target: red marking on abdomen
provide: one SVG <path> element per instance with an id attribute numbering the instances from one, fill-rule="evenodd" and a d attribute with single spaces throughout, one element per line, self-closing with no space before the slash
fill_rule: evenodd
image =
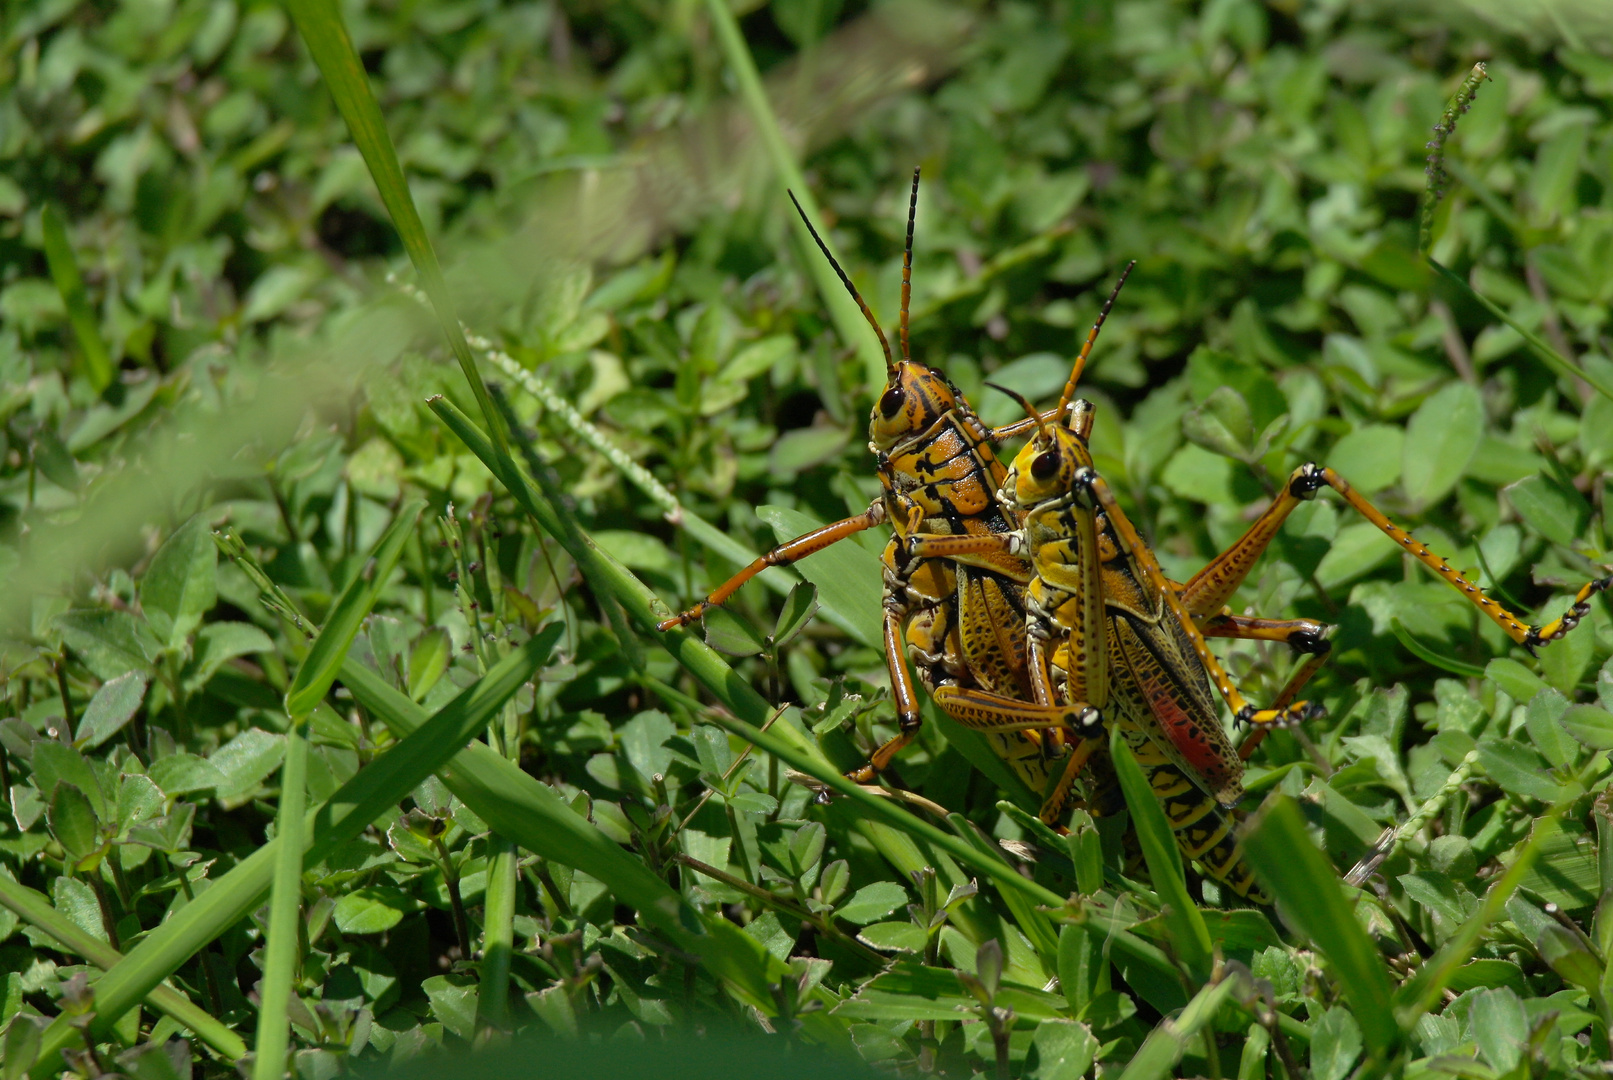
<path id="1" fill-rule="evenodd" d="M 1182 754 L 1188 764 L 1213 786 L 1220 786 L 1229 779 L 1226 762 L 1216 746 L 1206 737 L 1202 725 L 1210 721 L 1195 719 L 1182 707 L 1174 688 L 1159 678 L 1150 678 L 1143 681 L 1140 687 L 1161 727 L 1171 742 Z"/>

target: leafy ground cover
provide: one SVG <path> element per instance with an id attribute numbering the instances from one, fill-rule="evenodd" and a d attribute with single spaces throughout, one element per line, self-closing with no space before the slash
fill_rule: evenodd
<path id="1" fill-rule="evenodd" d="M 851 543 L 746 589 L 702 638 L 650 629 L 775 540 L 864 507 L 877 490 L 861 431 L 877 378 L 858 318 L 790 221 L 785 182 L 807 200 L 880 316 L 895 321 L 908 170 L 921 163 L 913 341 L 994 422 L 1017 413 L 985 380 L 1050 399 L 1119 265 L 1139 261 L 1088 370 L 1097 464 L 1178 578 L 1237 536 L 1295 464 L 1323 460 L 1505 601 L 1550 616 L 1605 561 L 1604 472 L 1613 455 L 1613 365 L 1607 357 L 1613 62 L 1606 25 L 1566 4 L 1535 25 L 1516 13 L 1231 2 L 948 6 L 534 4 L 324 5 L 142 0 L 117 7 L 40 0 L 6 9 L 0 104 L 0 501 L 7 533 L 0 832 L 6 1074 L 222 1075 L 253 1049 L 258 1074 L 313 1077 L 528 1030 L 602 1044 L 734 1020 L 909 1074 L 1055 1076 L 1596 1075 L 1610 1053 L 1613 627 L 1600 600 L 1577 633 L 1531 657 L 1328 497 L 1296 515 L 1234 606 L 1337 623 L 1333 661 L 1314 684 L 1328 718 L 1262 745 L 1248 784 L 1264 805 L 1248 853 L 1281 901 L 1275 913 L 1241 911 L 1155 843 L 1146 881 L 1122 873 L 1115 822 L 1049 838 L 1026 821 L 1035 801 L 934 712 L 898 773 L 946 819 L 853 789 L 821 807 L 795 773 L 833 782 L 891 730 L 877 636 L 877 541 Z M 1445 148 L 1445 200 L 1418 237 L 1432 127 L 1475 58 L 1490 72 Z M 1275 692 L 1291 658 L 1241 643 L 1222 652 L 1255 701 Z M 493 397 L 454 366 L 455 352 L 503 389 Z M 1365 888 L 1344 888 L 1338 874 L 1377 856 Z"/>

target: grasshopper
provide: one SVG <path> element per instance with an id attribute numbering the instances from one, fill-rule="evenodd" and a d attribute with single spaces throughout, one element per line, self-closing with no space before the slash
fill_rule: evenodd
<path id="1" fill-rule="evenodd" d="M 910 358 L 908 316 L 919 171 L 914 170 L 903 265 L 899 334 L 900 362 L 895 359 L 884 330 L 798 205 L 804 224 L 877 335 L 886 359 L 887 383 L 871 411 L 869 448 L 875 455 L 882 493 L 863 513 L 832 523 L 775 547 L 717 587 L 703 602 L 659 624 L 662 631 L 690 624 L 712 606 L 722 604 L 764 568 L 791 564 L 857 533 L 889 522 L 895 534 L 883 555 L 883 637 L 898 726 L 898 734 L 874 751 L 867 765 L 850 774 L 860 782 L 870 782 L 921 729 L 919 702 L 907 664 L 910 659 L 928 689 L 947 682 L 1007 695 L 1026 696 L 1024 587 L 1032 572 L 1018 555 L 997 551 L 951 559 L 910 558 L 903 537 L 915 533 L 973 536 L 1005 535 L 1019 526 L 1002 508 L 997 493 L 1007 473 L 993 445 L 1030 429 L 1029 421 L 988 429 L 942 372 Z M 1017 740 L 1041 754 L 1035 737 Z"/>
<path id="2" fill-rule="evenodd" d="M 1590 597 L 1613 584 L 1613 576 L 1587 582 L 1561 619 L 1529 627 L 1373 507 L 1332 470 L 1309 462 L 1294 471 L 1283 493 L 1235 544 L 1184 585 L 1167 580 L 1151 551 L 1094 467 L 1088 447 L 1094 412 L 1090 403 L 1072 400 L 1091 342 L 1115 298 L 1112 294 L 1070 375 L 1051 424 L 1015 393 L 1037 429 L 1004 478 L 1001 501 L 1023 523 L 1017 533 L 993 536 L 912 536 L 907 543 L 913 558 L 954 558 L 1000 551 L 1028 558 L 1035 572 L 1026 588 L 1029 700 L 975 688 L 941 686 L 934 693 L 938 704 L 961 722 L 990 731 L 1042 730 L 1053 747 L 1076 736 L 1059 779 L 1047 792 L 1040 816 L 1051 825 L 1063 814 L 1074 778 L 1102 745 L 1093 735 L 1109 711 L 1149 775 L 1186 855 L 1240 895 L 1258 899 L 1233 837 L 1244 755 L 1234 750 L 1220 723 L 1212 685 L 1238 722 L 1264 731 L 1320 716 L 1320 707 L 1293 699 L 1325 660 L 1331 628 L 1310 620 L 1269 620 L 1235 616 L 1224 606 L 1292 510 L 1326 486 L 1460 592 L 1527 650 L 1560 638 L 1585 617 Z M 1270 708 L 1258 709 L 1246 700 L 1206 644 L 1206 635 L 1286 641 L 1308 655 Z M 1079 718 L 1079 725 L 1050 723 L 1049 708 L 1060 704 Z"/>

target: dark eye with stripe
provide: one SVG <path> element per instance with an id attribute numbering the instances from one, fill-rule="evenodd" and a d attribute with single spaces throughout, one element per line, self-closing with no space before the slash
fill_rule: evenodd
<path id="1" fill-rule="evenodd" d="M 894 418 L 901 410 L 905 403 L 905 392 L 899 385 L 889 387 L 881 397 L 879 405 L 881 415 L 887 420 Z"/>
<path id="2" fill-rule="evenodd" d="M 1058 471 L 1060 464 L 1060 457 L 1055 451 L 1049 450 L 1038 455 L 1031 464 L 1031 474 L 1036 480 L 1045 481 L 1051 479 Z"/>

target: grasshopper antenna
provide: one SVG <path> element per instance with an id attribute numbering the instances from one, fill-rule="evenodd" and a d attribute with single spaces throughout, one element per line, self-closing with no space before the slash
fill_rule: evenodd
<path id="1" fill-rule="evenodd" d="M 870 309 L 815 229 L 791 190 L 786 189 L 790 199 L 807 230 L 846 288 L 859 307 L 863 315 L 876 334 L 882 347 L 888 376 L 894 379 L 896 370 L 890 345 L 886 336 Z M 906 334 L 905 325 L 905 306 L 904 302 L 903 327 L 904 359 Z"/>
<path id="2" fill-rule="evenodd" d="M 986 382 L 986 386 L 996 390 L 1016 400 L 1035 423 L 1039 437 L 1046 439 L 1049 435 L 1043 421 L 1042 415 L 1037 411 L 1030 401 L 1016 391 L 994 383 Z"/>
<path id="3" fill-rule="evenodd" d="M 911 289 L 911 270 L 917 197 L 920 179 L 920 168 L 915 166 L 912 183 L 904 255 L 901 294 L 899 334 L 900 353 L 904 362 L 910 361 L 909 336 L 909 312 Z"/>
<path id="4" fill-rule="evenodd" d="M 1067 409 L 1075 394 L 1075 389 L 1100 330 L 1118 295 L 1136 264 L 1136 260 L 1132 260 L 1127 265 L 1101 310 L 1073 366 L 1071 374 L 1060 397 L 1055 415 L 1062 422 Z"/>

